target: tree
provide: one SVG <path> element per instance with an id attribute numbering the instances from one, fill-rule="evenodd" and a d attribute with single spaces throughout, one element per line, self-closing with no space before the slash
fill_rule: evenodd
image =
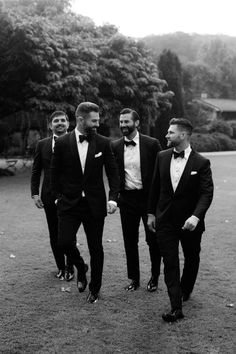
<path id="1" fill-rule="evenodd" d="M 169 50 L 164 50 L 160 56 L 158 62 L 158 66 L 160 73 L 160 77 L 165 80 L 168 84 L 169 89 L 174 92 L 174 96 L 172 102 L 171 116 L 180 117 L 184 117 L 183 90 L 183 80 L 182 67 L 180 62 L 176 54 Z"/>

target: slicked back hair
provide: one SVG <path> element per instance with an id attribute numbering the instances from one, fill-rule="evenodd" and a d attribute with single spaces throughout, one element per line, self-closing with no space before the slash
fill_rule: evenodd
<path id="1" fill-rule="evenodd" d="M 140 118 L 137 112 L 134 110 L 130 108 L 125 108 L 121 110 L 120 115 L 129 114 L 131 113 L 132 119 L 135 121 L 139 120 L 140 122 Z"/>
<path id="2" fill-rule="evenodd" d="M 81 116 L 85 119 L 90 112 L 94 112 L 99 113 L 99 106 L 97 104 L 90 102 L 83 102 L 78 105 L 78 106 L 75 113 L 76 118 L 80 116 Z"/>
<path id="3" fill-rule="evenodd" d="M 177 125 L 180 130 L 186 130 L 189 135 L 190 136 L 191 136 L 193 129 L 192 123 L 187 119 L 183 118 L 172 118 L 169 123 L 169 125 Z"/>
<path id="4" fill-rule="evenodd" d="M 51 123 L 53 119 L 60 116 L 64 116 L 69 123 L 69 119 L 67 115 L 64 111 L 61 111 L 57 110 L 59 111 L 54 111 L 48 119 L 48 123 Z"/>

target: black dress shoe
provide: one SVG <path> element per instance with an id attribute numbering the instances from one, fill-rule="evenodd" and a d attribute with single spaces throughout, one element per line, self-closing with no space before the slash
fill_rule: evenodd
<path id="1" fill-rule="evenodd" d="M 147 285 L 147 289 L 149 292 L 153 292 L 157 290 L 158 284 L 158 278 L 157 278 L 153 276 L 152 276 L 149 281 Z"/>
<path id="2" fill-rule="evenodd" d="M 82 280 L 78 275 L 78 272 L 77 275 L 77 287 L 80 293 L 85 291 L 87 285 L 87 281 L 86 274 L 88 270 L 88 265 L 86 264 L 84 264 L 84 276 Z"/>
<path id="3" fill-rule="evenodd" d="M 56 275 L 57 278 L 61 281 L 65 279 L 65 271 L 63 270 L 59 270 L 57 274 Z"/>
<path id="4" fill-rule="evenodd" d="M 167 322 L 174 322 L 176 321 L 184 318 L 184 316 L 182 312 L 182 310 L 178 309 L 174 310 L 169 311 L 171 312 L 165 313 L 162 315 L 162 319 Z"/>
<path id="5" fill-rule="evenodd" d="M 189 300 L 190 296 L 191 293 L 184 293 L 183 291 L 182 296 L 182 300 L 185 302 Z"/>
<path id="6" fill-rule="evenodd" d="M 72 269 L 67 269 L 65 273 L 65 278 L 67 282 L 68 280 L 68 282 L 74 279 L 74 270 Z"/>
<path id="7" fill-rule="evenodd" d="M 90 292 L 88 296 L 86 301 L 89 303 L 95 303 L 99 300 L 99 296 L 98 293 L 96 293 Z"/>
<path id="8" fill-rule="evenodd" d="M 127 286 L 125 288 L 126 291 L 133 291 L 137 289 L 140 285 L 138 281 L 134 280 L 132 280 L 130 284 Z"/>

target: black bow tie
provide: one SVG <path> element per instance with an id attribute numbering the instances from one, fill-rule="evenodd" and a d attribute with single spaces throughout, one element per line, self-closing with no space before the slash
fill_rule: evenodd
<path id="1" fill-rule="evenodd" d="M 184 158 L 185 154 L 185 151 L 184 150 L 179 153 L 179 152 L 173 150 L 174 159 L 179 158 L 177 157 Z"/>
<path id="2" fill-rule="evenodd" d="M 58 137 L 56 136 L 53 137 L 55 143 L 55 141 L 56 141 Z"/>
<path id="3" fill-rule="evenodd" d="M 127 146 L 135 146 L 136 144 L 133 140 L 127 141 L 128 140 L 124 140 L 124 144 Z"/>
<path id="4" fill-rule="evenodd" d="M 79 140 L 81 144 L 83 141 L 88 141 L 89 143 L 89 139 L 88 136 L 84 135 L 79 135 Z"/>

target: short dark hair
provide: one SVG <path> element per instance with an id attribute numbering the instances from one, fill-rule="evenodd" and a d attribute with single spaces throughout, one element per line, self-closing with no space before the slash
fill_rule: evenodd
<path id="1" fill-rule="evenodd" d="M 181 130 L 185 130 L 187 131 L 189 135 L 191 135 L 193 130 L 193 127 L 191 123 L 188 119 L 182 118 L 172 118 L 169 123 L 169 125 L 178 125 L 178 126 Z"/>
<path id="2" fill-rule="evenodd" d="M 75 115 L 76 117 L 80 116 L 85 117 L 91 112 L 94 112 L 99 113 L 99 106 L 97 104 L 90 102 L 83 102 L 79 104 L 76 110 Z"/>
<path id="3" fill-rule="evenodd" d="M 48 119 L 48 123 L 51 123 L 54 118 L 57 117 L 61 116 L 65 116 L 66 120 L 69 121 L 69 119 L 67 115 L 64 111 L 55 111 L 55 113 L 54 111 Z"/>
<path id="4" fill-rule="evenodd" d="M 134 121 L 140 120 L 139 114 L 134 110 L 130 108 L 125 108 L 120 111 L 120 115 L 127 114 L 131 114 L 132 117 Z"/>

